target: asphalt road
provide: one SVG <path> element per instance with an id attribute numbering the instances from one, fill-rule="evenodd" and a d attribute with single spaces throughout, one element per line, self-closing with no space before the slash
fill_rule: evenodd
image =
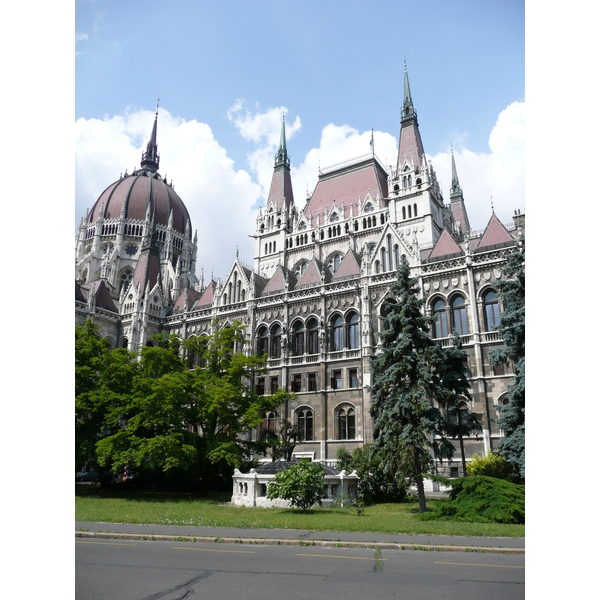
<path id="1" fill-rule="evenodd" d="M 434 552 L 302 546 L 198 543 L 76 538 L 76 599 L 81 600 L 180 600 L 184 598 L 237 599 L 247 600 L 271 598 L 294 600 L 392 598 L 431 600 L 523 599 L 525 595 L 525 555 L 486 554 L 474 552 Z"/>

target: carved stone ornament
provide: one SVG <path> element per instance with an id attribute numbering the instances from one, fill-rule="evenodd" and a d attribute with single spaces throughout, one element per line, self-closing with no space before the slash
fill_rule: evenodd
<path id="1" fill-rule="evenodd" d="M 427 292 L 429 292 L 431 286 L 429 282 L 428 282 L 424 284 L 424 290 Z"/>
<path id="2" fill-rule="evenodd" d="M 439 281 L 435 281 L 433 284 L 434 290 L 439 290 Z"/>
<path id="3" fill-rule="evenodd" d="M 491 274 L 488 270 L 487 272 L 484 272 L 483 276 L 486 281 L 489 281 L 491 278 Z"/>
<path id="4" fill-rule="evenodd" d="M 475 280 L 476 282 L 480 282 L 481 277 L 480 273 L 476 273 L 475 276 Z"/>
<path id="5" fill-rule="evenodd" d="M 502 272 L 500 268 L 495 268 L 494 271 L 494 276 L 496 280 L 499 280 L 501 278 Z"/>
<path id="6" fill-rule="evenodd" d="M 458 277 L 451 279 L 452 286 L 455 287 L 457 286 L 459 281 Z"/>
<path id="7" fill-rule="evenodd" d="M 410 235 L 411 231 L 411 228 L 410 227 L 406 227 L 405 232 L 407 236 Z"/>
<path id="8" fill-rule="evenodd" d="M 447 279 L 442 281 L 444 289 L 447 289 L 449 285 L 449 279 L 448 281 Z"/>
<path id="9" fill-rule="evenodd" d="M 425 229 L 423 224 L 421 224 L 419 228 L 419 229 L 422 233 L 424 230 Z"/>
<path id="10" fill-rule="evenodd" d="M 461 279 L 461 281 L 463 285 L 467 285 L 468 280 L 466 275 L 463 275 Z"/>

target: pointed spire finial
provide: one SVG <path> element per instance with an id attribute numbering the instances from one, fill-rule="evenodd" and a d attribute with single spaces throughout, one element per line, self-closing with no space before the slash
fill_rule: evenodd
<path id="1" fill-rule="evenodd" d="M 155 119 L 151 135 L 147 147 L 146 152 L 142 154 L 141 167 L 145 167 L 154 172 L 158 171 L 160 158 L 157 149 L 157 129 L 158 109 L 159 105 L 157 104 Z"/>
<path id="2" fill-rule="evenodd" d="M 402 113 L 402 121 L 409 119 L 416 118 L 416 112 L 414 109 L 413 103 L 411 95 L 408 75 L 406 63 L 406 58 L 404 64 L 404 95 Z"/>
<path id="3" fill-rule="evenodd" d="M 275 158 L 275 167 L 283 164 L 289 167 L 290 163 L 289 157 L 287 153 L 286 137 L 285 130 L 285 115 L 286 114 L 282 113 L 282 121 L 280 137 L 280 141 L 278 151 Z"/>

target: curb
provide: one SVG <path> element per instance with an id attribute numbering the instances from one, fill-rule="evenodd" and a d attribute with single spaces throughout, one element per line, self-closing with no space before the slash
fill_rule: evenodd
<path id="1" fill-rule="evenodd" d="M 440 545 L 406 543 L 343 541 L 321 540 L 281 539 L 199 536 L 182 536 L 158 534 L 141 534 L 75 531 L 75 538 L 118 539 L 152 541 L 159 541 L 215 543 L 230 543 L 256 545 L 287 545 L 325 547 L 363 548 L 378 549 L 425 551 L 441 551 L 509 554 L 525 554 L 525 548 L 510 548 Z"/>

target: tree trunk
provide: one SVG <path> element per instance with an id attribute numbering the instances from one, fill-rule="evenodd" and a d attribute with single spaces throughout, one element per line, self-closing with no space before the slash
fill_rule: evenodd
<path id="1" fill-rule="evenodd" d="M 426 502 L 425 498 L 423 481 L 421 469 L 418 452 L 415 449 L 414 455 L 415 477 L 417 487 L 419 503 L 419 509 L 421 513 L 426 512 Z"/>
<path id="2" fill-rule="evenodd" d="M 459 439 L 460 443 L 461 455 L 463 470 L 463 477 L 467 477 L 466 461 L 465 457 L 464 444 L 463 440 L 462 433 L 459 432 Z"/>

